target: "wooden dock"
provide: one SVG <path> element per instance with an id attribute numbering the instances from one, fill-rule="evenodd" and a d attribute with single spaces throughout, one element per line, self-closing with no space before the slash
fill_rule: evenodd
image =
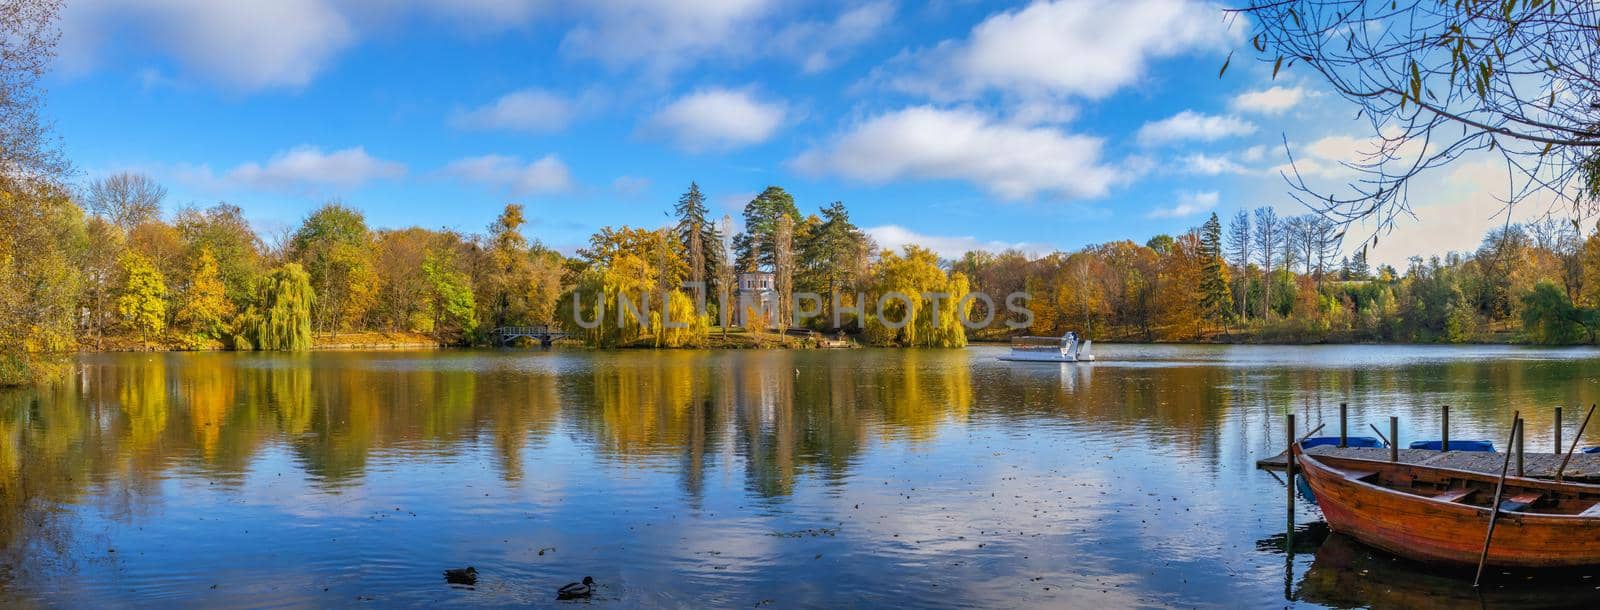
<path id="1" fill-rule="evenodd" d="M 1398 454 L 1399 462 L 1477 472 L 1498 476 L 1505 457 L 1503 453 L 1450 451 L 1446 452 L 1418 449 L 1399 449 Z M 1600 454 L 1574 453 L 1564 472 L 1564 480 L 1586 483 L 1600 483 Z M 1524 476 L 1536 478 L 1553 478 L 1563 456 L 1559 454 L 1528 452 L 1524 458 Z M 1309 448 L 1307 452 L 1312 454 L 1388 461 L 1390 449 L 1386 448 L 1362 448 L 1325 445 Z M 1277 471 L 1286 470 L 1286 452 L 1255 462 L 1258 469 Z"/>

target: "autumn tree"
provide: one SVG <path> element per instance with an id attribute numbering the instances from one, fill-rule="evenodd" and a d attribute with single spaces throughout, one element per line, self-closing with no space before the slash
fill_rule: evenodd
<path id="1" fill-rule="evenodd" d="M 509 203 L 489 229 L 484 267 L 477 278 L 475 292 L 479 309 L 478 321 L 489 328 L 495 327 L 553 323 L 557 320 L 556 304 L 562 290 L 561 278 L 564 261 L 560 255 L 526 239 L 520 229 L 526 222 L 523 205 Z"/>
<path id="2" fill-rule="evenodd" d="M 225 203 L 219 203 L 206 209 L 184 208 L 177 212 L 173 223 L 180 238 L 191 266 L 202 251 L 209 251 L 216 261 L 219 275 L 224 283 L 227 299 L 234 303 L 246 303 L 253 295 L 257 279 L 266 263 L 264 253 L 266 249 L 261 239 L 254 231 L 238 206 Z"/>
<path id="3" fill-rule="evenodd" d="M 716 279 L 718 312 L 717 317 L 718 325 L 725 340 L 733 318 L 732 310 L 738 306 L 734 300 L 733 290 L 736 282 L 733 263 L 729 258 L 733 250 L 731 246 L 732 234 L 732 221 L 730 216 L 725 215 L 720 222 L 720 237 L 723 245 L 714 257 L 714 275 Z"/>
<path id="4" fill-rule="evenodd" d="M 224 323 L 232 314 L 232 307 L 226 296 L 226 287 L 222 281 L 217 262 L 210 250 L 202 248 L 188 279 L 177 315 L 178 324 L 184 332 L 186 342 L 190 345 L 201 345 L 222 339 L 225 333 Z"/>
<path id="5" fill-rule="evenodd" d="M 96 349 L 100 349 L 107 329 L 115 325 L 117 317 L 114 301 L 120 288 L 121 271 L 118 263 L 126 246 L 126 236 L 122 230 L 100 216 L 89 216 L 84 223 L 85 238 L 78 269 L 81 282 L 78 308 L 81 312 L 79 335 Z"/>
<path id="6" fill-rule="evenodd" d="M 150 337 L 162 333 L 165 328 L 167 309 L 167 289 L 161 274 L 150 260 L 142 254 L 130 251 L 123 254 L 119 264 L 125 279 L 117 300 L 117 311 L 126 325 L 139 333 L 141 340 L 147 343 Z"/>
<path id="7" fill-rule="evenodd" d="M 1207 310 L 1205 304 L 1207 300 L 1204 249 L 1201 238 L 1192 231 L 1173 239 L 1165 254 L 1161 255 L 1154 293 L 1156 298 L 1153 309 L 1155 336 L 1163 340 L 1188 340 L 1199 336 L 1202 319 Z"/>
<path id="8" fill-rule="evenodd" d="M 791 216 L 783 215 L 777 219 L 777 226 L 772 242 L 774 255 L 773 259 L 774 281 L 777 298 L 778 329 L 780 334 L 792 323 L 793 307 L 795 261 L 794 256 L 794 220 Z"/>
<path id="9" fill-rule="evenodd" d="M 933 347 L 960 347 L 967 344 L 962 321 L 971 311 L 962 302 L 970 290 L 969 280 L 961 273 L 946 273 L 939 265 L 938 256 L 930 250 L 916 246 L 906 246 L 900 255 L 888 250 L 881 254 L 872 279 L 871 297 L 874 302 L 864 326 L 864 336 L 870 344 Z"/>
<path id="10" fill-rule="evenodd" d="M 376 301 L 378 278 L 372 259 L 372 237 L 360 212 L 336 203 L 328 203 L 307 217 L 291 239 L 290 251 L 292 258 L 300 263 L 308 274 L 318 296 L 313 306 L 313 318 L 318 332 L 335 333 L 360 326 Z"/>
<path id="11" fill-rule="evenodd" d="M 0 174 L 0 386 L 27 383 L 35 377 L 32 352 L 68 350 L 74 346 L 74 315 L 81 285 L 81 273 L 78 262 L 87 245 L 82 211 L 68 200 L 62 191 L 47 184 L 20 182 Z"/>

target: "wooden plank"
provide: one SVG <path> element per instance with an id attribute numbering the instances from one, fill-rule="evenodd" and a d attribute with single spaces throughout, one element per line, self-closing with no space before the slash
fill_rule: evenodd
<path id="1" fill-rule="evenodd" d="M 1504 453 L 1464 452 L 1457 451 L 1445 452 L 1416 449 L 1398 449 L 1398 462 L 1498 475 L 1500 462 L 1504 459 Z M 1600 454 L 1575 453 L 1564 474 L 1564 479 L 1589 483 L 1600 483 Z M 1306 449 L 1309 454 L 1388 461 L 1390 449 L 1354 447 L 1344 448 L 1328 445 Z M 1531 478 L 1552 478 L 1559 467 L 1563 456 L 1551 453 L 1527 453 L 1525 461 L 1525 476 Z M 1286 455 L 1280 454 L 1255 462 L 1258 469 L 1283 471 Z"/>

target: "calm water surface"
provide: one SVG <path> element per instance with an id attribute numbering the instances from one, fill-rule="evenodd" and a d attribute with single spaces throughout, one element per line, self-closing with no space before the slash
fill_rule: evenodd
<path id="1" fill-rule="evenodd" d="M 1101 346 L 1092 366 L 996 362 L 1003 349 L 733 352 L 448 351 L 433 353 L 85 355 L 71 380 L 42 389 L 0 393 L 0 601 L 9 606 L 300 606 L 553 605 L 556 587 L 590 574 L 601 584 L 592 604 L 619 607 L 845 607 L 893 604 L 921 607 L 1398 607 L 1479 605 L 1466 580 L 1369 551 L 1320 527 L 1315 507 L 1299 506 L 1292 553 L 1285 553 L 1284 487 L 1252 464 L 1284 447 L 1283 413 L 1334 426 L 1339 402 L 1348 401 L 1358 429 L 1401 416 L 1403 440 L 1437 436 L 1437 404 L 1452 404 L 1452 438 L 1500 438 L 1515 407 L 1529 413 L 1530 448 L 1550 446 L 1551 406 L 1600 402 L 1600 351 L 1489 347 L 1197 347 Z M 1483 601 L 1490 606 L 1600 605 L 1600 578 L 1576 574 L 1500 574 Z M 444 584 L 440 570 L 470 565 L 480 572 L 475 589 Z"/>

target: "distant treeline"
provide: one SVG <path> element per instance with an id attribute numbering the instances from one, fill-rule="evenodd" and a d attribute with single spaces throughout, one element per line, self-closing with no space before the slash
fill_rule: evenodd
<path id="1" fill-rule="evenodd" d="M 1405 270 L 1368 266 L 1363 250 L 1343 257 L 1335 224 L 1314 216 L 1280 218 L 1269 207 L 1238 214 L 1226 229 L 1216 216 L 1183 235 L 1107 243 L 1033 259 L 1019 252 L 971 252 L 952 262 L 914 245 L 897 252 L 880 250 L 838 201 L 804 215 L 786 190 L 770 186 L 744 206 L 742 233 L 733 234 L 731 217 L 711 218 L 702 192 L 692 183 L 673 208 L 674 223 L 656 228 L 604 227 L 571 258 L 524 237 L 524 207 L 511 203 L 481 234 L 420 228 L 371 229 L 360 211 L 333 202 L 316 209 L 295 230 L 265 237 L 252 230 L 239 207 L 224 203 L 162 215 L 163 187 L 144 175 L 123 173 L 103 178 L 77 190 L 10 179 L 0 191 L 0 274 L 0 378 L 24 378 L 29 353 L 143 347 L 174 349 L 308 349 L 317 337 L 368 331 L 415 333 L 445 344 L 480 344 L 496 326 L 557 325 L 594 346 L 700 347 L 729 330 L 719 322 L 733 313 L 761 332 L 793 323 L 792 294 L 840 294 L 841 324 L 872 345 L 961 346 L 974 334 L 999 338 L 1011 333 L 1003 299 L 1016 291 L 1031 295 L 1032 335 L 1076 330 L 1091 338 L 1148 341 L 1240 340 L 1292 342 L 1520 340 L 1549 343 L 1593 342 L 1600 317 L 1600 236 L 1582 237 L 1572 224 L 1556 220 L 1497 228 L 1475 252 L 1412 260 Z M 771 272 L 776 310 L 720 311 L 719 303 L 733 304 L 738 271 Z M 961 322 L 990 316 L 982 299 L 963 312 L 954 306 L 971 290 L 989 295 L 998 308 L 988 328 L 966 329 Z M 833 299 L 824 297 L 817 315 L 801 323 L 817 330 L 836 330 Z M 617 315 L 624 300 L 640 304 L 648 293 L 655 306 L 637 318 Z M 891 292 L 909 296 L 909 302 L 880 299 Z M 935 309 L 928 294 L 945 300 Z"/>
<path id="2" fill-rule="evenodd" d="M 1024 289 L 1033 295 L 1034 332 L 1044 334 L 1076 329 L 1095 338 L 1140 341 L 1382 342 L 1474 342 L 1593 343 L 1600 320 L 1600 235 L 1581 235 L 1573 222 L 1554 218 L 1527 224 L 1509 224 L 1490 231 L 1476 251 L 1410 259 L 1404 270 L 1368 264 L 1364 248 L 1342 256 L 1339 226 L 1316 215 L 1281 218 L 1270 207 L 1236 214 L 1225 229 L 1215 213 L 1199 227 L 1178 236 L 1159 235 L 1140 245 L 1131 241 L 1113 242 L 1033 259 L 1017 252 L 967 254 L 953 266 L 973 279 L 973 289 L 993 293 Z"/>

